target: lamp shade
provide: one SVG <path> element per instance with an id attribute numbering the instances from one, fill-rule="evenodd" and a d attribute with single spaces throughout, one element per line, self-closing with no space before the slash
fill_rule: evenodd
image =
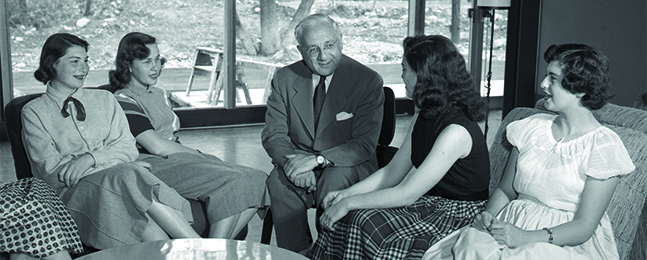
<path id="1" fill-rule="evenodd" d="M 477 6 L 479 7 L 483 7 L 502 8 L 509 8 L 511 3 L 511 0 L 478 0 L 477 2 Z"/>

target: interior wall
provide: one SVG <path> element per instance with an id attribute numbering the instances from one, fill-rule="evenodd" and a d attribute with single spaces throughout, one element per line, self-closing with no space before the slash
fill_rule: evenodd
<path id="1" fill-rule="evenodd" d="M 546 72 L 547 65 L 543 58 L 543 52 L 553 43 L 584 43 L 599 48 L 609 59 L 612 84 L 611 92 L 617 95 L 610 102 L 631 107 L 639 95 L 647 90 L 647 79 L 645 75 L 647 71 L 647 1 L 625 0 L 610 1 L 606 0 L 582 0 L 558 1 L 542 0 L 537 73 L 537 81 L 541 81 Z M 536 83 L 536 91 L 539 86 L 539 82 Z"/>

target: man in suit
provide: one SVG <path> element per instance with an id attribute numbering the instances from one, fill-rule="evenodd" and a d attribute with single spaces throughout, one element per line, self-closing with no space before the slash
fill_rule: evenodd
<path id="1" fill-rule="evenodd" d="M 272 92 L 267 101 L 266 125 L 262 133 L 263 145 L 275 166 L 267 181 L 278 246 L 297 252 L 306 252 L 313 241 L 311 236 L 307 218 L 307 209 L 317 205 L 317 221 L 322 213 L 321 203 L 328 192 L 346 188 L 366 177 L 378 169 L 375 153 L 383 115 L 383 80 L 379 74 L 356 61 L 342 54 L 342 36 L 337 24 L 326 15 L 316 14 L 305 18 L 296 26 L 295 34 L 298 44 L 297 48 L 304 59 L 276 71 L 272 83 Z"/>

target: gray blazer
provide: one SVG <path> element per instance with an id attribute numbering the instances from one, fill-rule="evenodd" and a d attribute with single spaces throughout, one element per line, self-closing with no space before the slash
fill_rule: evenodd
<path id="1" fill-rule="evenodd" d="M 262 134 L 262 144 L 275 165 L 283 167 L 287 160 L 284 156 L 288 154 L 302 153 L 309 154 L 319 152 L 336 166 L 353 167 L 365 164 L 373 171 L 377 169 L 377 163 L 374 155 L 382 123 L 384 98 L 382 77 L 378 73 L 343 54 L 339 65 L 330 83 L 320 117 L 320 121 L 315 137 L 312 94 L 312 73 L 302 60 L 280 69 L 276 73 L 272 81 L 272 91 L 267 102 L 266 124 Z"/>

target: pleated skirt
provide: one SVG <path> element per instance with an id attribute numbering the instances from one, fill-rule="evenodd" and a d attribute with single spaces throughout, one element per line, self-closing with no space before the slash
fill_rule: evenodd
<path id="1" fill-rule="evenodd" d="M 485 201 L 461 201 L 425 195 L 410 206 L 386 209 L 368 209 L 352 211 L 334 225 L 335 231 L 322 230 L 315 244 L 308 254 L 313 259 L 420 259 L 430 246 L 448 234 L 472 222 L 474 217 L 484 209 Z"/>
<path id="2" fill-rule="evenodd" d="M 146 169 L 133 163 L 124 163 L 93 173 L 82 178 L 74 187 L 59 189 L 59 195 L 71 214 L 78 226 L 81 239 L 86 245 L 99 249 L 103 249 L 143 242 L 143 235 L 151 220 L 147 212 L 154 200 L 181 212 L 188 223 L 193 221 L 189 202 Z"/>
<path id="3" fill-rule="evenodd" d="M 265 183 L 268 174 L 259 170 L 226 162 L 214 156 L 206 154 L 178 153 L 163 157 L 147 154 L 140 154 L 139 160 L 151 163 L 151 172 L 157 177 L 185 198 L 206 202 L 206 209 L 209 222 L 213 223 L 252 208 L 258 209 L 259 216 L 263 218 L 266 210 L 271 206 Z"/>

